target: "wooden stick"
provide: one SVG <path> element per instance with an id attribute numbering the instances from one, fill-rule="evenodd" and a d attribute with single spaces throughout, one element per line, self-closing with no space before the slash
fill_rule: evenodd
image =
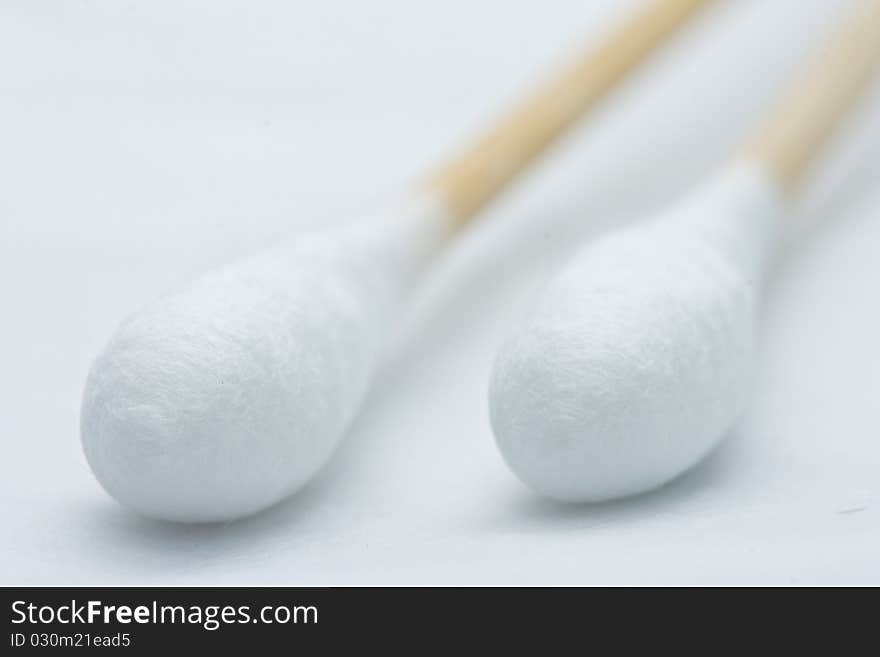
<path id="1" fill-rule="evenodd" d="M 681 24 L 710 0 L 652 0 L 648 6 L 634 15 L 595 47 L 589 50 L 567 71 L 533 96 L 480 140 L 477 144 L 429 179 L 428 189 L 440 198 L 462 224 L 498 193 L 567 129 Z"/>
<path id="2" fill-rule="evenodd" d="M 815 57 L 784 95 L 769 118 L 746 144 L 744 155 L 765 165 L 786 189 L 792 191 L 804 175 L 810 164 L 843 116 L 861 95 L 880 63 L 880 0 L 858 0 L 859 7 Z"/>

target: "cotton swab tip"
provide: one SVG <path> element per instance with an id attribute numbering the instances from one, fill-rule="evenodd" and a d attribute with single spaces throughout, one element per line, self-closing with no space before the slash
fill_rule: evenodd
<path id="1" fill-rule="evenodd" d="M 584 249 L 549 285 L 532 312 L 497 356 L 490 387 L 490 417 L 501 453 L 517 475 L 540 494 L 566 501 L 599 501 L 639 493 L 661 485 L 693 465 L 712 448 L 732 425 L 743 405 L 749 383 L 754 343 L 754 323 L 763 266 L 782 207 L 781 194 L 764 174 L 751 166 L 727 172 L 695 195 L 642 226 L 618 233 Z"/>

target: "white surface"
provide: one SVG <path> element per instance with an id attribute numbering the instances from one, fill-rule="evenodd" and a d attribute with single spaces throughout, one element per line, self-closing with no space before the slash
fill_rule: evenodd
<path id="1" fill-rule="evenodd" d="M 85 463 L 77 438 L 80 397 L 89 363 L 122 316 L 196 274 L 294 233 L 354 216 L 375 207 L 461 141 L 554 61 L 625 6 L 617 0 L 514 3 L 492 0 L 427 4 L 387 0 L 308 3 L 141 2 L 35 3 L 21 1 L 0 8 L 0 74 L 5 92 L 0 111 L 0 296 L 3 300 L 0 436 L 0 583 L 17 583 L 803 583 L 880 582 L 880 445 L 877 412 L 880 387 L 880 264 L 880 94 L 875 91 L 830 153 L 797 213 L 765 305 L 759 376 L 747 416 L 722 449 L 684 479 L 652 495 L 594 507 L 558 506 L 535 499 L 504 466 L 491 439 L 486 410 L 486 382 L 497 345 L 536 289 L 581 240 L 637 216 L 680 194 L 723 159 L 810 42 L 824 32 L 842 2 L 731 0 L 713 10 L 648 67 L 467 235 L 435 275 L 375 390 L 333 464 L 300 496 L 252 519 L 224 526 L 180 527 L 140 519 L 119 507 L 100 488 Z"/>
<path id="2" fill-rule="evenodd" d="M 751 394 L 756 353 L 756 317 L 765 282 L 766 266 L 789 208 L 781 190 L 760 165 L 749 163 L 723 168 L 680 199 L 628 227 L 587 242 L 547 284 L 501 346 L 490 376 L 489 397 L 490 419 L 499 449 L 516 475 L 537 492 L 562 502 L 602 502 L 644 493 L 670 482 L 703 459 L 732 430 Z"/>

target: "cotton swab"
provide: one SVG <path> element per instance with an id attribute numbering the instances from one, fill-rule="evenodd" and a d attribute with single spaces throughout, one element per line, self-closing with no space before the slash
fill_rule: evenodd
<path id="1" fill-rule="evenodd" d="M 221 521 L 247 515 L 268 507 L 302 487 L 328 459 L 365 395 L 383 346 L 404 307 L 407 294 L 445 241 L 659 44 L 707 0 L 654 0 L 469 150 L 389 214 L 336 231 L 306 238 L 205 276 L 183 290 L 160 299 L 124 322 L 94 364 L 85 388 L 81 419 L 82 444 L 89 464 L 105 489 L 122 504 L 151 517 L 180 521 Z"/>
<path id="2" fill-rule="evenodd" d="M 849 20 L 799 79 L 733 164 L 696 192 L 643 225 L 616 234 L 583 249 L 548 286 L 531 313 L 498 354 L 490 384 L 490 416 L 498 446 L 510 467 L 526 484 L 543 495 L 567 501 L 599 501 L 640 493 L 664 484 L 696 463 L 716 445 L 738 417 L 748 396 L 753 357 L 756 311 L 765 268 L 790 196 L 822 143 L 860 94 L 880 61 L 880 1 L 872 0 Z"/>

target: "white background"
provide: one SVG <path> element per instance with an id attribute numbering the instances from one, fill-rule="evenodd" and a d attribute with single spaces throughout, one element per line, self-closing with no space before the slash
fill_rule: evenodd
<path id="1" fill-rule="evenodd" d="M 616 0 L 443 0 L 324 0 L 320 2 L 21 2 L 3 2 L 0 25 L 0 583 L 295 584 L 880 583 L 880 89 L 871 95 L 831 147 L 799 203 L 767 296 L 759 376 L 748 414 L 719 451 L 687 476 L 655 494 L 601 506 L 561 506 L 538 500 L 507 471 L 495 449 L 486 416 L 486 380 L 495 348 L 543 281 L 579 242 L 643 214 L 681 194 L 726 158 L 800 58 L 849 3 L 829 0 L 727 0 L 706 13 L 627 84 L 463 237 L 432 277 L 369 400 L 332 465 L 302 494 L 257 517 L 224 526 L 178 526 L 143 520 L 118 507 L 94 482 L 78 444 L 78 404 L 89 362 L 125 314 L 204 270 L 302 231 L 356 218 L 381 204 L 455 149 L 545 72 L 635 3 Z"/>

